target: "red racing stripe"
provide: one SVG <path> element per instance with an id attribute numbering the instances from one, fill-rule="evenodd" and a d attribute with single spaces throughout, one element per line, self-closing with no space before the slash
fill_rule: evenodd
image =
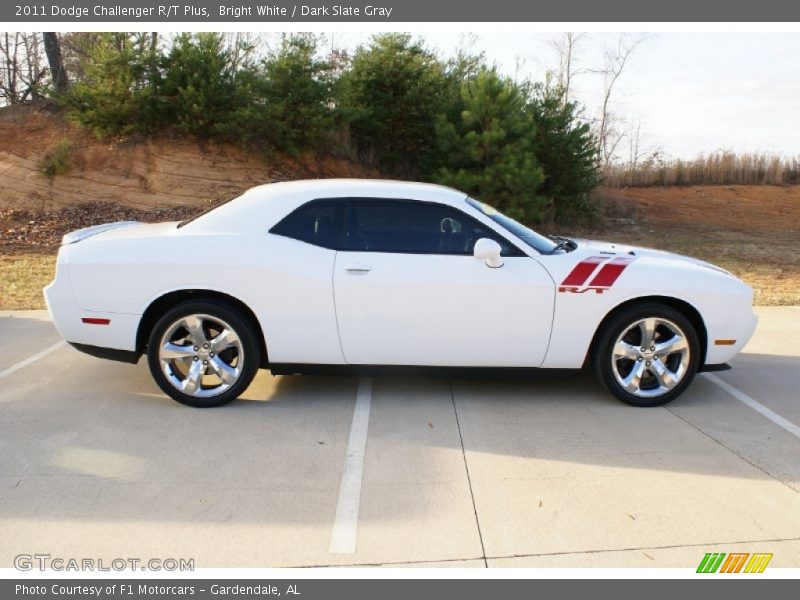
<path id="1" fill-rule="evenodd" d="M 597 274 L 592 280 L 589 285 L 599 287 L 611 287 L 628 265 L 636 259 L 627 257 L 617 257 L 612 260 L 601 268 Z"/>
<path id="2" fill-rule="evenodd" d="M 594 257 L 589 257 L 578 263 L 566 277 L 561 284 L 563 286 L 579 286 L 583 284 L 594 271 L 598 265 L 602 263 L 607 258 L 603 257 L 593 256 Z"/>

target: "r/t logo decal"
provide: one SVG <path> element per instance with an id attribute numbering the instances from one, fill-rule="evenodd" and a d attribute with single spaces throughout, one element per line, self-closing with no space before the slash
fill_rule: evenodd
<path id="1" fill-rule="evenodd" d="M 585 259 L 577 264 L 561 283 L 558 289 L 559 292 L 582 293 L 593 291 L 599 294 L 611 288 L 623 271 L 634 261 L 636 257 L 626 256 L 620 256 L 610 259 L 600 256 L 593 256 Z M 587 282 L 593 274 L 595 275 L 587 285 Z"/>

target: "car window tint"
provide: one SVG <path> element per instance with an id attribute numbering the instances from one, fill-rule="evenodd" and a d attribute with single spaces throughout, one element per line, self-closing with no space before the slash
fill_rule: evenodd
<path id="1" fill-rule="evenodd" d="M 342 201 L 331 201 L 323 202 L 315 201 L 302 206 L 291 213 L 271 229 L 270 233 L 281 235 L 326 248 L 336 248 L 346 207 L 346 203 Z"/>
<path id="2" fill-rule="evenodd" d="M 353 200 L 350 205 L 342 248 L 348 250 L 383 252 L 468 255 L 472 253 L 476 241 L 484 237 L 496 240 L 502 246 L 504 256 L 521 254 L 518 250 L 496 233 L 465 214 L 450 207 L 437 204 L 411 201 Z"/>

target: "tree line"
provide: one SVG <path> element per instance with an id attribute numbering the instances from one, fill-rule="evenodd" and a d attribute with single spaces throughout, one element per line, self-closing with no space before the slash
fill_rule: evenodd
<path id="1" fill-rule="evenodd" d="M 788 157 L 767 153 L 736 153 L 732 151 L 719 151 L 687 160 L 675 159 L 656 154 L 647 157 L 643 160 L 614 164 L 604 171 L 603 183 L 610 187 L 635 186 L 639 187 L 687 185 L 787 185 L 800 184 L 800 157 Z"/>
<path id="2" fill-rule="evenodd" d="M 449 60 L 441 57 L 408 34 L 377 34 L 351 54 L 323 47 L 323 38 L 308 34 L 285 35 L 265 52 L 247 34 L 186 33 L 164 40 L 154 33 L 68 33 L 60 36 L 59 56 L 49 61 L 52 72 L 64 75 L 50 78 L 47 86 L 34 84 L 28 98 L 44 95 L 54 98 L 74 120 L 104 137 L 177 134 L 241 144 L 265 153 L 284 153 L 296 156 L 330 154 L 350 156 L 394 177 L 423 180 L 454 186 L 527 223 L 552 223 L 592 217 L 589 196 L 597 181 L 598 140 L 558 81 L 516 81 L 499 73 L 482 55 L 462 51 Z"/>

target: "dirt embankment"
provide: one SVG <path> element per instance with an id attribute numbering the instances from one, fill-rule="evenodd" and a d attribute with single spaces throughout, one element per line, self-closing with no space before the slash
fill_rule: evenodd
<path id="1" fill-rule="evenodd" d="M 726 268 L 754 287 L 756 303 L 770 305 L 800 304 L 800 186 L 673 186 L 606 190 L 598 192 L 609 213 L 604 231 L 594 234 L 610 239 L 682 253 L 697 257 Z"/>
<path id="2" fill-rule="evenodd" d="M 723 229 L 732 231 L 787 234 L 796 236 L 800 242 L 800 186 L 748 185 L 732 185 L 728 186 L 685 186 L 626 188 L 602 191 L 601 196 L 612 199 L 624 215 L 626 203 L 633 218 L 643 223 L 650 222 L 660 227 L 687 228 L 698 231 Z"/>
<path id="3" fill-rule="evenodd" d="M 37 211 L 48 211 L 87 202 L 112 202 L 127 207 L 143 209 L 214 203 L 227 199 L 255 185 L 277 180 L 316 177 L 376 177 L 376 173 L 350 161 L 328 158 L 319 160 L 291 159 L 270 160 L 231 145 L 224 145 L 174 137 L 154 139 L 99 140 L 89 131 L 71 123 L 62 115 L 43 105 L 0 108 L 0 210 L 10 208 Z M 49 177 L 44 173 L 47 157 L 61 147 L 69 166 L 65 173 Z"/>

